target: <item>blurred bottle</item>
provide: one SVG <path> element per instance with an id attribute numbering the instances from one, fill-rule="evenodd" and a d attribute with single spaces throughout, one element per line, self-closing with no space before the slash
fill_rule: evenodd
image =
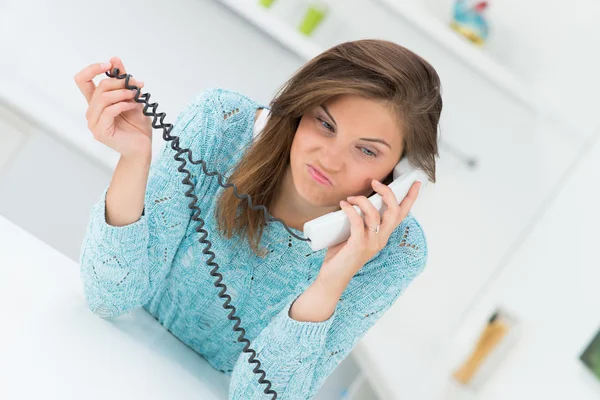
<path id="1" fill-rule="evenodd" d="M 276 0 L 259 0 L 259 4 L 264 7 L 266 8 L 270 8 L 275 1 Z"/>
<path id="2" fill-rule="evenodd" d="M 477 1 L 474 5 L 472 1 L 462 0 L 456 0 L 453 11 L 453 19 L 450 25 L 452 29 L 453 29 L 468 39 L 473 43 L 479 46 L 483 46 L 487 39 L 489 34 L 489 28 L 488 23 L 484 14 L 484 10 L 488 8 L 489 5 L 487 1 Z"/>
<path id="3" fill-rule="evenodd" d="M 315 30 L 322 22 L 325 18 L 329 12 L 329 7 L 327 3 L 323 0 L 310 0 L 305 3 L 307 4 L 306 11 L 302 20 L 298 28 L 300 32 L 307 36 L 311 36 Z"/>

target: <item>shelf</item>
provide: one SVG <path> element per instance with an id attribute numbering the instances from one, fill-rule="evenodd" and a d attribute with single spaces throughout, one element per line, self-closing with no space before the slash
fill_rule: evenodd
<path id="1" fill-rule="evenodd" d="M 512 73 L 483 52 L 440 21 L 412 2 L 393 0 L 377 0 L 381 6 L 387 8 L 396 15 L 402 18 L 425 35 L 453 54 L 469 68 L 483 77 L 531 110 L 536 112 L 540 111 L 540 104 L 534 94 L 534 90 Z M 258 5 L 257 0 L 218 0 L 222 3 L 306 61 L 311 59 L 326 49 L 316 43 L 273 15 L 267 10 Z"/>
<path id="2" fill-rule="evenodd" d="M 529 108 L 535 111 L 539 111 L 539 103 L 532 88 L 527 85 L 511 72 L 498 63 L 480 49 L 461 36 L 425 10 L 412 2 L 396 0 L 376 0 L 382 5 L 401 17 L 452 53 L 470 68 L 490 81 Z"/>
<path id="3" fill-rule="evenodd" d="M 310 60 L 325 50 L 303 35 L 292 27 L 270 14 L 268 10 L 263 8 L 257 4 L 257 0 L 218 0 L 222 3 L 273 38 L 306 61 Z"/>

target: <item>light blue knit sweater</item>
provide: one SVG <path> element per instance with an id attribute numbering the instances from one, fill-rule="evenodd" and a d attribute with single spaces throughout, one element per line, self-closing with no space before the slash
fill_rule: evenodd
<path id="1" fill-rule="evenodd" d="M 264 260 L 255 255 L 245 241 L 225 238 L 219 234 L 214 216 L 215 200 L 222 189 L 216 178 L 202 174 L 201 166 L 187 162 L 186 167 L 191 171 L 209 240 L 229 295 L 258 359 L 280 400 L 311 399 L 329 375 L 350 352 L 366 331 L 381 317 L 426 265 L 427 245 L 421 226 L 410 213 L 392 234 L 386 247 L 369 261 L 353 278 L 341 297 L 333 315 L 324 322 L 301 322 L 289 317 L 290 306 L 316 278 L 327 249 L 313 252 L 305 241 L 295 240 L 278 221 L 266 224 L 261 246 L 269 245 L 270 252 Z M 166 141 L 161 153 L 151 164 L 143 214 L 139 220 L 123 227 L 109 226 L 105 219 L 105 201 L 108 185 L 92 210 L 80 253 L 81 273 L 87 303 L 92 311 L 103 318 L 114 318 L 142 306 L 176 337 L 203 357 L 215 368 L 231 376 L 229 399 L 270 399 L 252 370 L 256 364 L 250 364 L 236 333 L 220 298 L 205 255 L 188 205 L 192 199 L 184 195 L 189 186 L 182 184 L 185 174 L 176 170 L 181 163 L 173 158 L 175 152 Z M 201 91 L 176 118 L 171 134 L 180 137 L 180 147 L 192 149 L 192 160 L 205 159 L 212 170 L 220 170 L 226 180 L 247 146 L 251 145 L 255 111 L 259 108 L 270 108 L 234 91 L 218 88 Z"/>

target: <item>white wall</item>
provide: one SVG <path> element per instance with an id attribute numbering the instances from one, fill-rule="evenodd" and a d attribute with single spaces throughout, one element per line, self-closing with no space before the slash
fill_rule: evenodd
<path id="1" fill-rule="evenodd" d="M 118 156 L 93 139 L 87 128 L 84 116 L 87 104 L 73 81 L 74 74 L 91 63 L 108 61 L 112 56 L 120 56 L 128 72 L 145 82 L 144 91 L 152 94 L 151 100 L 159 103 L 158 110 L 167 113 L 166 120 L 173 121 L 179 111 L 200 91 L 206 88 L 220 86 L 236 90 L 267 103 L 276 90 L 293 71 L 301 65 L 301 60 L 290 51 L 247 23 L 214 0 L 184 0 L 169 2 L 135 0 L 124 3 L 114 1 L 91 3 L 72 0 L 48 1 L 12 1 L 0 3 L 0 98 L 10 98 L 10 102 L 26 110 L 36 109 L 45 124 L 86 150 L 91 150 L 102 163 L 109 159 L 112 166 L 117 164 Z M 154 143 L 156 151 L 163 143 L 158 136 Z M 108 77 L 102 76 L 96 78 L 96 83 Z"/>

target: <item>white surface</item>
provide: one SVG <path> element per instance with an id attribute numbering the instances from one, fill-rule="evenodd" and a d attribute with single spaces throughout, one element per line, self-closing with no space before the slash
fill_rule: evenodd
<path id="1" fill-rule="evenodd" d="M 92 313 L 87 307 L 83 294 L 78 264 L 0 216 L 0 301 L 3 305 L 2 318 L 5 323 L 0 331 L 0 398 L 15 400 L 39 398 L 48 399 L 151 399 L 162 400 L 170 398 L 214 400 L 227 398 L 229 378 L 213 368 L 202 358 L 180 342 L 141 308 L 117 319 L 105 320 Z"/>

